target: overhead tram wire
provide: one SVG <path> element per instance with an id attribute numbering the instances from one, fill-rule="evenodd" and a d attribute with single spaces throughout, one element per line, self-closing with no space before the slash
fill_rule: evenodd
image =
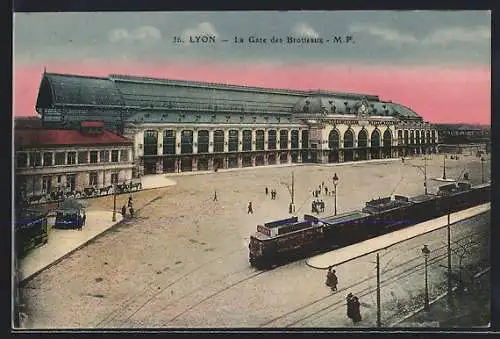
<path id="1" fill-rule="evenodd" d="M 260 326 L 264 326 L 276 321 L 287 316 L 319 302 L 331 297 L 335 295 L 328 295 L 328 296 L 320 298 L 316 300 L 298 308 L 292 311 L 288 312 L 265 323 Z M 351 289 L 364 283 L 375 278 L 377 276 L 373 275 L 366 278 L 357 283 L 348 286 L 344 288 L 339 290 L 339 292 Z M 393 267 L 389 270 L 385 271 L 386 274 L 413 261 L 420 259 L 420 257 L 416 257 L 411 259 L 397 265 Z M 477 232 L 470 234 L 470 233 L 463 237 L 453 242 L 454 244 L 464 239 L 469 238 L 473 235 L 484 233 L 488 231 L 484 231 L 482 232 Z M 442 249 L 447 248 L 447 245 L 446 245 L 433 250 L 435 252 Z M 414 267 L 417 267 L 424 264 L 420 264 Z M 446 253 L 443 257 L 448 255 Z"/>
<path id="2" fill-rule="evenodd" d="M 410 267 L 403 271 L 386 279 L 381 283 L 381 287 L 386 286 L 395 281 L 409 276 L 423 268 L 424 264 L 420 263 L 411 267 Z M 343 305 L 344 306 L 345 301 L 341 300 L 325 307 L 302 318 L 287 325 L 287 327 L 294 325 L 319 313 L 327 310 L 333 307 Z M 360 291 L 359 297 L 363 297 L 371 294 L 376 292 L 376 288 L 372 288 L 369 286 Z M 436 264 L 443 259 L 447 257 L 447 253 L 434 257 L 429 261 L 428 265 Z M 345 291 L 349 289 L 358 285 L 359 284 L 354 284 L 338 291 Z M 405 264 L 415 260 L 420 259 L 418 256 L 403 264 Z M 374 275 L 368 279 L 363 280 L 362 283 L 363 283 L 374 278 Z M 330 295 L 320 300 L 324 300 L 330 297 L 332 297 L 335 295 Z M 404 265 L 399 265 L 395 267 L 400 267 Z M 472 245 L 468 247 L 474 247 Z M 338 307 L 334 308 L 338 310 Z"/>

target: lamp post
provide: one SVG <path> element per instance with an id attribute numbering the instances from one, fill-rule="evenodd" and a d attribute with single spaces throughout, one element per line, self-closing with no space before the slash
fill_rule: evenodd
<path id="1" fill-rule="evenodd" d="M 425 244 L 421 250 L 424 257 L 425 262 L 424 266 L 425 274 L 425 299 L 424 310 L 429 312 L 430 308 L 429 304 L 428 285 L 428 275 L 427 270 L 428 262 L 428 258 L 430 254 L 430 250 L 428 248 Z"/>
<path id="2" fill-rule="evenodd" d="M 337 186 L 339 179 L 336 172 L 334 175 L 332 179 L 334 187 L 334 214 L 336 217 L 337 213 Z"/>
<path id="3" fill-rule="evenodd" d="M 446 154 L 444 154 L 443 161 L 443 180 L 446 180 L 446 166 L 445 162 L 446 158 Z"/>
<path id="4" fill-rule="evenodd" d="M 481 161 L 482 177 L 482 183 L 486 182 L 485 181 L 484 172 L 484 164 L 485 160 L 484 157 L 481 157 Z"/>
<path id="5" fill-rule="evenodd" d="M 115 222 L 116 222 L 116 183 L 114 183 L 113 188 L 113 212 L 112 221 Z"/>

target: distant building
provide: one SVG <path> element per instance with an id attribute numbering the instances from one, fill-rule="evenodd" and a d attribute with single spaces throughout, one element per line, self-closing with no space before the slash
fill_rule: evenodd
<path id="1" fill-rule="evenodd" d="M 439 147 L 440 151 L 448 153 L 462 153 L 467 154 L 469 153 L 474 154 L 478 152 L 484 152 L 489 153 L 491 149 L 491 127 L 486 125 L 464 124 L 436 124 L 440 143 Z"/>
<path id="2" fill-rule="evenodd" d="M 481 143 L 490 142 L 491 136 L 491 126 L 468 124 L 436 124 L 440 141 L 440 143 L 445 144 L 460 144 L 473 143 Z"/>
<path id="3" fill-rule="evenodd" d="M 28 128 L 21 123 L 14 131 L 16 187 L 22 190 L 25 196 L 42 195 L 57 191 L 77 191 L 90 186 L 105 187 L 115 183 L 130 181 L 132 177 L 132 151 L 133 145 L 132 141 L 113 132 L 104 129 L 102 122 L 82 122 L 79 130 Z"/>
<path id="4" fill-rule="evenodd" d="M 43 73 L 35 109 L 41 115 L 45 125 L 57 128 L 77 128 L 82 120 L 101 120 L 106 127 L 133 140 L 134 176 L 167 172 L 178 172 L 305 162 L 326 163 L 397 157 L 408 154 L 437 152 L 438 135 L 434 126 L 424 121 L 417 113 L 401 104 L 380 100 L 379 96 L 325 91 L 303 91 L 254 87 L 116 75 L 97 77 L 66 74 Z"/>

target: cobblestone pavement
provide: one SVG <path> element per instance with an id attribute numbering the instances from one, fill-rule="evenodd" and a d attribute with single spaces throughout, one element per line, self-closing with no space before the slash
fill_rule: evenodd
<path id="1" fill-rule="evenodd" d="M 421 159 L 417 158 L 409 161 L 345 166 L 314 165 L 279 168 L 257 168 L 252 171 L 230 171 L 203 175 L 174 177 L 176 185 L 132 194 L 138 217 L 108 233 L 39 275 L 27 284 L 22 291 L 27 308 L 28 320 L 25 326 L 34 328 L 173 327 L 234 327 L 289 326 L 273 319 L 329 295 L 324 285 L 324 271 L 308 268 L 302 260 L 270 271 L 261 272 L 249 267 L 247 250 L 249 235 L 254 232 L 257 224 L 287 216 L 290 195 L 284 183 L 290 183 L 292 169 L 295 175 L 295 200 L 298 216 L 309 212 L 313 189 L 323 182 L 331 187 L 333 171 L 339 176 L 338 211 L 345 211 L 361 207 L 363 202 L 375 197 L 396 194 L 423 194 L 423 175 L 408 163 L 423 164 Z M 447 160 L 447 176 L 456 178 L 465 166 L 473 184 L 481 182 L 481 164 L 476 157 L 461 157 L 460 160 Z M 368 264 L 373 271 L 373 259 L 339 269 L 352 282 L 365 279 Z M 311 323 L 303 322 L 298 326 L 318 326 L 326 322 L 331 326 L 350 326 L 343 315 Z M 434 160 L 428 160 L 428 178 L 440 177 L 442 172 L 442 156 L 434 156 Z M 112 209 L 112 196 L 88 200 L 88 209 Z M 333 197 L 320 196 L 326 203 L 325 215 L 333 213 Z M 278 199 L 272 201 L 264 192 L 266 187 L 277 189 Z M 254 207 L 254 215 L 246 214 L 246 204 L 251 200 Z M 441 182 L 429 180 L 429 190 L 433 191 Z M 120 195 L 118 206 L 126 202 L 128 195 Z M 464 226 L 460 234 L 471 232 L 471 226 Z M 216 190 L 218 201 L 212 200 Z"/>

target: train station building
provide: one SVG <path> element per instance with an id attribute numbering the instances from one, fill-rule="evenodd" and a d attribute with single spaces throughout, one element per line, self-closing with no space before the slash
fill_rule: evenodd
<path id="1" fill-rule="evenodd" d="M 118 75 L 99 77 L 65 74 L 43 73 L 36 105 L 45 127 L 68 129 L 79 128 L 81 121 L 101 121 L 106 128 L 133 140 L 134 177 L 146 174 L 171 173 L 191 171 L 298 163 L 328 163 L 398 157 L 411 154 L 437 152 L 438 135 L 435 128 L 410 108 L 400 104 L 381 100 L 378 96 L 317 90 L 311 91 L 266 88 Z"/>

